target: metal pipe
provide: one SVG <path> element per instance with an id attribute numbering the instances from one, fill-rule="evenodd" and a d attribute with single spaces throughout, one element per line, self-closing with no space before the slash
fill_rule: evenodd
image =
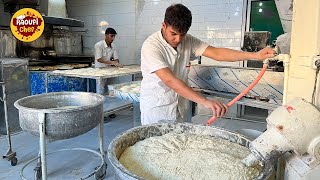
<path id="1" fill-rule="evenodd" d="M 320 107 L 320 73 L 318 73 L 317 77 L 317 81 L 315 87 L 314 91 L 315 90 L 314 104 L 319 107 Z"/>
<path id="2" fill-rule="evenodd" d="M 99 134 L 99 144 L 100 148 L 98 149 L 100 149 L 100 153 L 101 153 L 103 157 L 105 157 L 104 148 L 103 134 L 104 130 L 104 115 L 102 114 L 101 120 L 100 120 L 98 132 Z"/>
<path id="3" fill-rule="evenodd" d="M 8 142 L 9 148 L 8 153 L 11 153 L 12 149 L 11 151 L 11 134 L 8 121 L 8 114 L 6 93 L 6 88 L 5 84 L 2 84 L 3 97 L 4 109 L 5 120 L 7 135 Z"/>
<path id="4" fill-rule="evenodd" d="M 90 79 L 88 78 L 86 78 L 87 90 L 87 92 L 90 92 Z"/>
<path id="5" fill-rule="evenodd" d="M 49 76 L 48 78 L 49 75 L 46 71 L 45 76 L 45 93 L 48 93 L 48 83 L 49 85 L 48 80 Z"/>
<path id="6" fill-rule="evenodd" d="M 41 161 L 42 179 L 43 180 L 47 180 L 47 173 L 46 156 L 46 150 L 45 133 L 45 113 L 39 113 L 38 115 L 39 125 L 40 143 L 40 147 Z"/>
<path id="7" fill-rule="evenodd" d="M 104 94 L 105 92 L 105 81 L 107 81 L 99 78 L 97 78 L 96 81 L 96 93 L 100 94 Z"/>
<path id="8" fill-rule="evenodd" d="M 3 63 L 4 62 L 0 61 L 0 65 L 1 69 L 0 74 L 1 72 L 0 76 L 1 80 L 0 78 L 0 83 L 3 84 L 4 84 L 4 78 L 3 80 L 4 73 L 4 69 L 3 71 L 4 67 L 3 69 Z"/>
<path id="9" fill-rule="evenodd" d="M 7 160 L 11 160 L 11 165 L 15 166 L 17 162 L 13 159 L 17 159 L 15 157 L 15 153 L 13 152 L 12 151 L 11 137 L 11 133 L 8 120 L 8 110 L 7 106 L 6 87 L 3 81 L 2 83 L 1 81 L 2 85 L 3 96 L 4 110 L 4 115 L 6 127 L 7 135 L 8 147 L 9 145 L 8 150 L 5 156 L 2 157 L 9 159 Z M 12 158 L 13 157 L 15 158 Z"/>
<path id="10" fill-rule="evenodd" d="M 102 113 L 100 120 L 98 131 L 99 135 L 100 155 L 102 157 L 102 161 L 103 161 L 101 166 L 94 172 L 95 176 L 95 179 L 104 179 L 105 175 L 106 175 L 106 171 L 107 165 L 105 160 L 104 143 L 104 135 L 103 137 L 104 129 L 104 114 Z"/>
<path id="11" fill-rule="evenodd" d="M 284 81 L 283 96 L 283 103 L 282 103 L 283 105 L 286 104 L 287 100 L 288 83 L 289 75 L 289 55 L 285 55 L 287 56 L 283 56 L 282 58 L 278 57 L 280 58 L 278 59 L 283 61 L 284 71 Z"/>

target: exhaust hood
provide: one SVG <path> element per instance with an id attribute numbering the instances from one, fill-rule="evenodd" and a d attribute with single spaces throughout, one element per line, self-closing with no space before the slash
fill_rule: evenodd
<path id="1" fill-rule="evenodd" d="M 57 0 L 53 1 L 47 0 L 3 0 L 4 6 L 4 11 L 13 14 L 20 9 L 25 8 L 32 8 L 38 10 L 43 16 L 45 24 L 60 26 L 80 27 L 84 27 L 84 22 L 80 20 L 69 18 L 67 16 L 67 12 L 65 0 Z"/>

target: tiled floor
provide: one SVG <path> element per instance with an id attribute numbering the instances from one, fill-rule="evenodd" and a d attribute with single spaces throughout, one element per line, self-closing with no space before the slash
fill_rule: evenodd
<path id="1" fill-rule="evenodd" d="M 99 157 L 88 152 L 70 151 L 65 151 L 63 152 L 55 153 L 47 156 L 48 166 L 48 175 L 49 179 L 78 179 L 92 172 L 100 163 Z M 11 180 L 20 179 L 20 172 L 22 167 L 31 159 L 37 156 L 39 149 L 39 138 L 24 132 L 12 136 L 12 142 L 13 150 L 17 152 L 18 164 L 15 166 L 11 166 L 9 162 L 5 160 L 0 160 L 0 179 L 5 180 Z M 47 144 L 47 152 L 52 152 L 59 149 L 74 148 L 86 148 L 94 150 L 98 150 L 98 136 L 97 127 L 87 133 L 71 139 L 55 141 Z M 118 113 L 116 118 L 113 119 L 104 124 L 104 134 L 105 152 L 109 144 L 114 137 L 121 132 L 133 127 L 133 114 L 131 109 L 127 109 Z M 265 129 L 265 124 L 248 122 L 244 121 L 224 119 L 217 119 L 213 124 L 213 125 L 236 131 L 240 129 L 256 129 L 262 131 Z M 24 176 L 28 179 L 34 179 L 33 169 L 36 165 L 36 161 L 28 166 L 24 171 Z M 0 136 L 0 152 L 3 156 L 7 151 L 7 140 L 4 136 Z M 107 159 L 108 166 L 105 180 L 106 179 L 114 179 L 114 173 L 113 168 Z M 193 118 L 193 122 L 197 124 L 204 124 L 209 117 L 205 116 L 197 116 Z M 88 179 L 95 179 L 92 177 Z"/>

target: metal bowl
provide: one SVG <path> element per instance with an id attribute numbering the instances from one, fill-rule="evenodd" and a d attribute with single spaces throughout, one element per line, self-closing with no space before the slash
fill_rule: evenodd
<path id="1" fill-rule="evenodd" d="M 50 93 L 25 97 L 18 100 L 13 104 L 19 111 L 19 119 L 21 128 L 26 131 L 34 135 L 39 136 L 39 121 L 38 114 L 45 113 L 45 122 L 46 138 L 50 140 L 67 139 L 83 134 L 96 127 L 103 117 L 103 107 L 104 97 L 101 95 L 93 93 L 81 92 L 60 92 L 56 93 Z"/>
<path id="2" fill-rule="evenodd" d="M 193 134 L 209 135 L 210 136 L 222 138 L 249 148 L 250 141 L 243 136 L 239 134 L 235 133 L 219 128 L 206 126 L 196 125 L 184 123 L 185 124 L 177 123 L 161 123 L 159 124 L 153 124 L 145 126 L 141 126 L 130 129 L 124 132 L 113 139 L 108 148 L 108 157 L 115 170 L 116 179 L 123 180 L 139 180 L 143 178 L 136 175 L 126 169 L 119 161 L 120 156 L 124 152 L 126 148 L 133 145 L 137 142 L 153 136 L 160 136 L 166 134 L 170 132 L 181 133 L 187 132 Z M 268 162 L 262 162 L 263 168 L 259 175 L 256 179 L 260 180 L 267 179 L 271 175 L 272 169 L 272 165 Z"/>

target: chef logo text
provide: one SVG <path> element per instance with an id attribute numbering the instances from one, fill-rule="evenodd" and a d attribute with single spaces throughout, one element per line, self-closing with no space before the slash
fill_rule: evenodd
<path id="1" fill-rule="evenodd" d="M 33 9 L 29 8 L 23 8 L 16 12 L 13 16 L 10 23 L 11 31 L 16 38 L 21 41 L 26 42 L 30 42 L 35 40 L 39 38 L 43 32 L 44 28 L 44 21 L 42 15 L 37 11 Z"/>

